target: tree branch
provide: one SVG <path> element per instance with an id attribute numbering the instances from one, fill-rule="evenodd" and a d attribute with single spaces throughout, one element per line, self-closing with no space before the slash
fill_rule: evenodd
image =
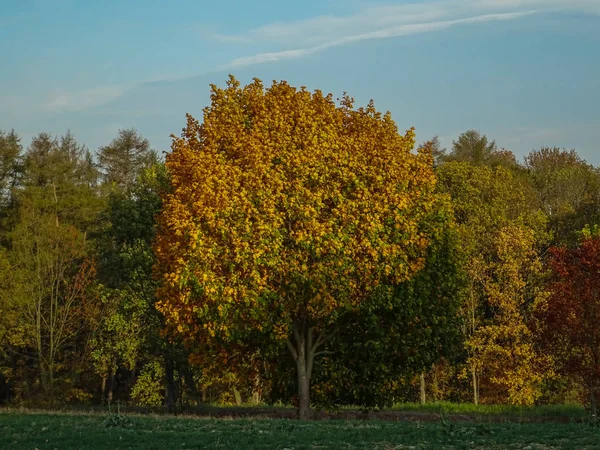
<path id="1" fill-rule="evenodd" d="M 315 359 L 317 356 L 324 355 L 332 355 L 336 353 L 333 351 L 324 350 L 319 352 L 318 352 L 314 354 Z"/>
<path id="2" fill-rule="evenodd" d="M 292 327 L 292 331 L 295 339 L 298 346 L 300 346 L 302 342 L 302 338 L 298 329 L 298 328 L 295 323 L 294 323 Z"/>
<path id="3" fill-rule="evenodd" d="M 321 333 L 319 334 L 314 344 L 311 349 L 313 352 L 323 345 L 328 341 L 334 336 L 333 332 L 329 334 Z"/>
<path id="4" fill-rule="evenodd" d="M 308 351 L 309 351 L 313 350 L 313 346 L 312 348 L 313 342 L 313 328 L 311 327 L 308 328 L 307 336 L 307 340 L 306 347 Z"/>
<path id="5" fill-rule="evenodd" d="M 286 342 L 286 344 L 295 362 L 296 360 L 297 362 L 298 356 L 297 352 L 293 345 L 289 339 L 287 339 Z"/>

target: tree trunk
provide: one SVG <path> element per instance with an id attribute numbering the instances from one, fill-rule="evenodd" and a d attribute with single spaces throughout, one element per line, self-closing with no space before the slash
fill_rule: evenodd
<path id="1" fill-rule="evenodd" d="M 297 361 L 297 371 L 298 393 L 299 402 L 298 409 L 298 417 L 302 420 L 308 420 L 310 417 L 310 378 L 308 373 L 305 354 L 299 353 Z"/>
<path id="2" fill-rule="evenodd" d="M 475 334 L 476 330 L 476 319 L 475 312 L 476 308 L 475 301 L 475 297 L 473 281 L 471 281 L 470 286 L 470 318 L 471 324 L 470 335 L 471 339 Z M 472 378 L 473 398 L 474 404 L 477 405 L 479 404 L 479 390 L 477 373 L 475 365 L 471 363 Z"/>
<path id="3" fill-rule="evenodd" d="M 441 397 L 440 392 L 438 377 L 438 368 L 434 363 L 433 368 L 433 379 L 432 383 L 433 397 L 434 401 L 439 401 Z"/>
<path id="4" fill-rule="evenodd" d="M 327 342 L 327 338 L 322 332 L 314 340 L 314 329 L 308 325 L 306 321 L 295 322 L 292 328 L 294 343 L 288 338 L 287 345 L 290 352 L 296 363 L 297 370 L 298 398 L 298 418 L 302 420 L 309 420 L 311 415 L 310 406 L 310 383 L 313 365 L 315 357 L 321 354 L 331 353 L 324 351 L 316 351 Z"/>
<path id="5" fill-rule="evenodd" d="M 173 361 L 170 355 L 166 355 L 165 358 L 165 403 L 170 413 L 175 409 L 177 396 L 177 390 L 174 378 L 174 368 Z"/>
<path id="6" fill-rule="evenodd" d="M 242 404 L 242 399 L 240 391 L 235 387 L 233 387 L 234 396 L 236 404 L 236 406 L 241 406 Z"/>
<path id="7" fill-rule="evenodd" d="M 137 362 L 133 364 L 133 365 L 130 372 L 128 386 L 130 392 L 135 384 L 137 377 Z"/>
<path id="8" fill-rule="evenodd" d="M 0 405 L 9 403 L 10 399 L 10 388 L 11 390 L 10 380 L 1 374 L 0 375 L 0 393 L 2 393 L 3 397 L 0 401 Z"/>
<path id="9" fill-rule="evenodd" d="M 425 374 L 422 372 L 420 375 L 420 402 L 423 406 L 426 402 L 426 391 L 425 378 Z"/>
<path id="10" fill-rule="evenodd" d="M 193 374 L 192 374 L 190 369 L 187 365 L 184 369 L 184 377 L 186 392 L 189 393 L 194 402 L 198 403 L 198 393 L 196 385 L 193 378 Z"/>
<path id="11" fill-rule="evenodd" d="M 40 356 L 39 366 L 40 374 L 40 383 L 43 391 L 46 395 L 49 391 L 49 385 L 47 373 L 46 368 Z"/>
<path id="12" fill-rule="evenodd" d="M 472 367 L 472 378 L 473 392 L 474 404 L 477 405 L 479 404 L 479 392 L 478 379 L 475 367 Z"/>
<path id="13" fill-rule="evenodd" d="M 596 421 L 597 413 L 597 406 L 595 389 L 593 385 L 590 385 L 589 389 L 590 393 L 590 411 L 592 418 L 593 421 Z"/>
<path id="14" fill-rule="evenodd" d="M 113 399 L 114 386 L 115 382 L 115 373 L 117 368 L 116 363 L 116 359 L 113 359 L 112 365 L 109 369 L 108 384 L 107 401 L 110 405 Z"/>
<path id="15" fill-rule="evenodd" d="M 257 373 L 254 378 L 253 388 L 252 395 L 252 402 L 255 406 L 259 404 L 261 400 L 261 396 L 260 387 L 261 386 L 259 373 L 258 375 Z"/>
<path id="16" fill-rule="evenodd" d="M 54 408 L 54 369 L 53 364 L 51 364 L 48 371 L 49 375 L 50 401 L 50 406 Z"/>
<path id="17" fill-rule="evenodd" d="M 105 374 L 106 375 L 102 375 L 101 388 L 101 404 L 103 405 L 105 401 L 106 390 L 107 384 L 107 375 Z"/>

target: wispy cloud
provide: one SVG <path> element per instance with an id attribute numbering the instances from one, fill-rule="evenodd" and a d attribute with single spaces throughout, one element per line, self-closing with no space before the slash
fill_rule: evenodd
<path id="1" fill-rule="evenodd" d="M 478 7 L 485 8 L 489 8 L 504 9 L 509 8 L 513 9 L 524 8 L 535 8 L 541 11 L 555 12 L 566 11 L 576 11 L 588 13 L 600 14 L 600 3 L 596 0 L 479 0 L 474 2 Z"/>
<path id="2" fill-rule="evenodd" d="M 250 65 L 296 58 L 310 55 L 327 49 L 360 41 L 391 38 L 435 31 L 446 29 L 461 24 L 469 24 L 505 20 L 512 20 L 529 15 L 533 14 L 537 11 L 525 11 L 527 12 L 492 14 L 483 15 L 451 20 L 400 25 L 360 34 L 350 35 L 321 44 L 310 47 L 298 49 L 264 53 L 260 53 L 252 56 L 238 58 L 220 68 L 227 69 L 237 68 Z"/>
<path id="3" fill-rule="evenodd" d="M 75 90 L 58 89 L 50 93 L 47 99 L 42 105 L 43 110 L 49 112 L 74 111 L 81 111 L 108 103 L 124 94 L 133 85 L 108 85 L 106 86 L 99 86 L 87 89 Z"/>
<path id="4" fill-rule="evenodd" d="M 301 21 L 271 23 L 255 29 L 243 35 L 214 34 L 212 38 L 221 42 L 270 45 L 280 47 L 275 50 L 238 58 L 221 67 L 221 69 L 238 68 L 244 66 L 304 57 L 330 48 L 365 40 L 382 39 L 442 30 L 459 25 L 504 20 L 513 20 L 532 14 L 548 12 L 575 11 L 585 13 L 600 13 L 600 0 L 436 0 L 423 2 L 363 8 L 354 14 L 343 16 L 323 16 Z"/>
<path id="5" fill-rule="evenodd" d="M 236 69 L 247 66 L 301 58 L 329 49 L 362 41 L 391 38 L 444 30 L 453 27 L 485 22 L 514 20 L 535 14 L 553 12 L 575 12 L 593 14 L 600 14 L 600 0 L 427 0 L 418 2 L 364 7 L 349 15 L 331 15 L 290 22 L 276 22 L 258 27 L 245 34 L 210 34 L 210 39 L 235 45 L 242 44 L 271 49 L 234 59 L 228 63 L 215 68 L 216 71 Z M 108 85 L 76 90 L 61 89 L 51 92 L 42 104 L 41 109 L 47 112 L 80 111 L 103 105 L 115 100 L 137 86 L 157 82 L 174 81 L 187 78 L 192 75 L 175 75 L 123 85 Z M 104 69 L 110 69 L 110 63 Z"/>

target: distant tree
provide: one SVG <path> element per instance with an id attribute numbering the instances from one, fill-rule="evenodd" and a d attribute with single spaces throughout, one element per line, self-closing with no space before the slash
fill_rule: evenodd
<path id="1" fill-rule="evenodd" d="M 20 377 L 19 365 L 17 361 L 22 361 L 22 350 L 31 345 L 29 330 L 23 326 L 22 313 L 19 308 L 18 302 L 15 302 L 14 295 L 17 285 L 14 268 L 9 258 L 9 253 L 0 245 L 0 366 L 0 404 L 11 400 L 11 384 Z"/>
<path id="2" fill-rule="evenodd" d="M 481 165 L 496 166 L 500 165 L 508 167 L 513 167 L 517 165 L 516 160 L 512 152 L 504 149 L 498 149 L 495 141 L 489 141 L 486 135 L 481 134 L 475 130 L 468 130 L 460 135 L 456 141 L 453 141 L 452 149 L 450 153 L 444 154 L 439 158 L 443 161 L 452 161 L 467 162 L 476 165 Z"/>
<path id="3" fill-rule="evenodd" d="M 476 330 L 467 343 L 472 355 L 470 359 L 472 364 L 487 373 L 491 384 L 499 390 L 502 399 L 507 399 L 510 404 L 534 404 L 541 394 L 540 388 L 544 377 L 544 361 L 536 351 L 534 335 L 529 325 L 535 305 L 544 300 L 547 294 L 541 283 L 543 272 L 542 263 L 536 251 L 534 231 L 527 227 L 511 225 L 501 229 L 493 239 L 494 254 L 482 275 L 487 307 L 493 311 L 493 317 Z"/>
<path id="4" fill-rule="evenodd" d="M 507 271 L 512 267 L 499 264 L 499 239 L 502 235 L 506 241 L 503 245 L 512 244 L 503 250 L 505 257 L 512 259 L 511 252 L 524 253 L 521 247 L 537 249 L 541 242 L 546 242 L 548 238 L 546 231 L 546 217 L 529 200 L 528 187 L 515 172 L 504 167 L 477 166 L 467 162 L 446 162 L 437 169 L 438 178 L 442 189 L 450 195 L 458 228 L 461 248 L 466 258 L 464 269 L 467 274 L 467 294 L 464 298 L 462 309 L 465 339 L 468 342 L 480 335 L 482 327 L 499 325 L 503 319 L 497 306 L 492 306 L 492 302 L 501 302 L 494 287 L 502 277 L 507 277 Z M 474 403 L 478 403 L 481 389 L 481 382 L 485 367 L 474 357 L 473 347 L 468 345 L 469 357 L 469 369 L 471 373 Z M 524 236 L 529 236 L 528 228 L 533 234 L 534 244 L 530 244 L 528 237 L 524 244 L 520 239 L 510 239 L 510 235 L 506 236 L 506 230 L 516 229 L 523 229 Z M 517 289 L 519 282 L 515 279 L 513 290 Z M 515 277 L 524 271 L 515 269 Z M 486 372 L 489 376 L 492 372 L 491 367 Z M 530 300 L 526 298 L 514 302 Z"/>
<path id="5" fill-rule="evenodd" d="M 577 231 L 583 228 L 587 223 L 600 223 L 600 172 L 584 160 L 573 150 L 568 151 L 557 148 L 544 147 L 539 150 L 532 151 L 525 157 L 525 164 L 528 180 L 535 190 L 539 207 L 548 215 L 556 244 L 562 243 L 573 244 L 577 241 Z"/>
<path id="6" fill-rule="evenodd" d="M 187 388 L 193 389 L 187 366 L 187 355 L 175 337 L 163 336 L 164 318 L 156 309 L 156 292 L 158 284 L 152 272 L 156 260 L 151 245 L 155 237 L 155 216 L 159 213 L 162 202 L 160 196 L 168 187 L 168 178 L 164 164 L 158 163 L 141 171 L 135 183 L 122 190 L 112 190 L 105 214 L 106 226 L 98 241 L 99 259 L 99 279 L 103 284 L 107 312 L 93 341 L 93 354 L 96 371 L 102 378 L 102 399 L 113 400 L 117 370 L 132 373 L 130 387 L 136 401 L 146 404 L 165 404 L 172 409 L 181 397 L 182 378 L 186 378 Z M 138 380 L 133 375 L 137 372 L 141 374 Z"/>
<path id="7" fill-rule="evenodd" d="M 600 382 L 600 298 L 600 238 L 597 231 L 593 234 L 584 234 L 582 242 L 574 248 L 563 246 L 551 248 L 551 266 L 553 275 L 550 287 L 551 294 L 546 303 L 540 304 L 539 311 L 542 322 L 542 329 L 539 336 L 541 345 L 554 357 L 559 371 L 580 381 L 588 392 L 592 413 L 596 414 Z"/>
<path id="8" fill-rule="evenodd" d="M 11 201 L 12 195 L 11 191 L 18 183 L 21 170 L 22 156 L 22 149 L 21 140 L 13 130 L 7 134 L 0 130 L 0 208 L 6 208 Z"/>
<path id="9" fill-rule="evenodd" d="M 519 165 L 513 152 L 506 149 L 502 148 L 495 151 L 491 160 L 491 165 L 496 166 L 503 166 L 509 168 L 518 172 L 522 170 L 521 166 Z"/>
<path id="10" fill-rule="evenodd" d="M 95 268 L 89 255 L 90 247 L 88 232 L 96 226 L 101 205 L 101 200 L 96 189 L 97 173 L 89 164 L 90 158 L 86 148 L 78 143 L 70 133 L 59 138 L 43 133 L 34 138 L 23 156 L 19 183 L 12 189 L 14 200 L 10 230 L 7 234 L 7 255 L 13 279 L 5 287 L 11 310 L 20 312 L 14 330 L 23 334 L 21 353 L 33 357 L 37 367 L 41 385 L 50 400 L 54 400 L 55 374 L 67 367 L 75 373 L 76 359 L 80 359 L 79 351 L 84 345 L 86 328 L 90 317 L 87 313 L 93 297 L 88 295 L 94 278 Z"/>
<path id="11" fill-rule="evenodd" d="M 29 340 L 34 345 L 42 388 L 52 403 L 55 397 L 54 387 L 59 366 L 67 348 L 71 346 L 85 328 L 86 321 L 85 310 L 86 295 L 94 277 L 94 270 L 90 260 L 85 258 L 86 253 L 84 237 L 73 226 L 57 224 L 54 216 L 50 215 L 38 216 L 28 214 L 13 232 L 12 254 L 15 289 L 11 294 L 12 300 L 20 312 L 22 324 L 30 333 Z"/>
<path id="12" fill-rule="evenodd" d="M 102 201 L 96 188 L 98 173 L 90 164 L 90 155 L 86 147 L 79 144 L 69 132 L 60 138 L 56 138 L 46 133 L 41 133 L 33 139 L 24 156 L 23 180 L 17 194 L 18 203 L 21 207 L 34 208 L 41 214 L 50 214 L 54 216 L 57 224 L 64 223 L 75 226 L 85 234 L 95 226 L 97 218 L 102 205 Z"/>
<path id="13" fill-rule="evenodd" d="M 492 157 L 497 148 L 494 140 L 490 142 L 486 136 L 481 134 L 475 130 L 468 130 L 460 135 L 456 141 L 453 141 L 452 150 L 449 156 L 452 160 L 467 162 L 480 165 L 488 162 Z"/>
<path id="14" fill-rule="evenodd" d="M 104 182 L 121 189 L 133 185 L 143 170 L 151 166 L 159 160 L 156 152 L 150 149 L 150 145 L 147 139 L 143 138 L 135 129 L 123 129 L 119 131 L 118 136 L 108 145 L 100 148 L 98 152 L 98 157 L 99 165 L 102 171 Z"/>
<path id="15" fill-rule="evenodd" d="M 435 167 L 439 166 L 447 157 L 447 150 L 441 146 L 441 143 L 438 136 L 435 136 L 431 139 L 421 144 L 421 148 L 427 147 L 430 149 L 434 162 Z"/>
<path id="16" fill-rule="evenodd" d="M 13 131 L 6 133 L 0 130 L 0 311 L 3 311 L 0 315 L 0 402 L 8 400 L 10 396 L 9 382 L 18 375 L 15 370 L 13 357 L 17 349 L 24 346 L 23 329 L 18 326 L 19 311 L 11 301 L 11 296 L 14 291 L 14 275 L 5 246 L 9 245 L 9 234 L 14 224 L 15 218 L 15 204 L 14 191 L 20 181 L 22 165 L 22 148 L 21 141 L 17 134 Z"/>

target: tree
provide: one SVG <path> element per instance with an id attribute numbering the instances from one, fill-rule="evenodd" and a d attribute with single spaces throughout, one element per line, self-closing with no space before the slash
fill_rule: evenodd
<path id="1" fill-rule="evenodd" d="M 224 90 L 212 85 L 211 104 L 204 111 L 203 124 L 188 116 L 187 127 L 174 141 L 166 162 L 172 181 L 172 192 L 164 197 L 155 249 L 162 278 L 159 309 L 165 314 L 168 324 L 190 342 L 200 339 L 244 340 L 246 330 L 257 329 L 285 342 L 296 364 L 300 419 L 310 414 L 310 382 L 315 358 L 322 355 L 334 322 L 343 312 L 357 308 L 380 285 L 392 285 L 409 280 L 423 266 L 429 238 L 423 227 L 437 199 L 431 153 L 412 154 L 414 131 L 401 136 L 389 113 L 382 116 L 371 103 L 365 108 L 353 109 L 352 100 L 346 96 L 337 107 L 331 95 L 294 88 L 282 81 L 265 90 L 259 79 L 243 88 L 232 76 Z"/>
<path id="2" fill-rule="evenodd" d="M 452 150 L 449 157 L 454 160 L 469 162 L 476 164 L 486 164 L 492 157 L 497 148 L 495 141 L 489 142 L 487 137 L 474 130 L 468 130 L 460 135 L 456 141 L 453 141 Z"/>
<path id="3" fill-rule="evenodd" d="M 11 398 L 11 391 L 10 387 L 13 380 L 17 379 L 20 375 L 17 362 L 19 358 L 18 350 L 23 348 L 30 344 L 28 330 L 23 325 L 21 314 L 17 304 L 13 298 L 16 283 L 15 276 L 9 257 L 8 252 L 2 247 L 0 247 L 0 310 L 2 313 L 0 316 L 0 403 L 8 402 Z"/>
<path id="4" fill-rule="evenodd" d="M 103 173 L 104 181 L 108 184 L 120 188 L 124 188 L 133 185 L 143 170 L 150 167 L 158 161 L 158 157 L 155 151 L 151 150 L 148 140 L 144 138 L 134 129 L 120 129 L 117 137 L 108 145 L 100 148 L 98 152 L 99 165 Z"/>
<path id="5" fill-rule="evenodd" d="M 160 403 L 164 400 L 171 410 L 181 395 L 177 388 L 180 384 L 175 376 L 185 377 L 187 355 L 177 341 L 161 334 L 165 319 L 155 308 L 157 283 L 152 274 L 155 258 L 151 245 L 155 235 L 155 215 L 160 211 L 161 203 L 160 193 L 168 188 L 168 178 L 163 164 L 158 163 L 141 171 L 135 183 L 120 190 L 113 190 L 110 194 L 105 216 L 106 228 L 102 231 L 99 245 L 99 280 L 103 283 L 105 303 L 107 310 L 93 344 L 93 353 L 96 370 L 102 377 L 102 396 L 110 402 L 113 398 L 117 369 L 129 372 L 130 386 L 138 401 Z M 136 383 L 135 375 L 139 371 L 141 376 Z"/>
<path id="6" fill-rule="evenodd" d="M 442 154 L 439 158 L 443 161 L 454 161 L 467 162 L 476 165 L 484 165 L 495 166 L 502 165 L 508 167 L 513 167 L 517 165 L 515 157 L 510 151 L 503 149 L 498 149 L 495 141 L 489 141 L 486 135 L 481 135 L 477 130 L 468 130 L 460 135 L 456 141 L 453 141 L 452 149 L 449 154 Z"/>
<path id="7" fill-rule="evenodd" d="M 554 244 L 566 243 L 573 245 L 577 240 L 577 231 L 583 228 L 587 223 L 597 223 L 600 219 L 598 212 L 600 204 L 600 175 L 596 169 L 581 158 L 574 150 L 568 151 L 557 148 L 546 147 L 530 152 L 525 159 L 525 165 L 529 181 L 534 188 L 539 206 L 547 215 L 550 219 L 550 226 L 554 234 Z"/>
<path id="8" fill-rule="evenodd" d="M 337 332 L 331 345 L 336 349 L 335 354 L 328 356 L 315 375 L 320 402 L 324 404 L 341 404 L 370 407 L 377 406 L 390 406 L 395 402 L 406 400 L 405 387 L 414 376 L 428 370 L 442 358 L 453 358 L 460 350 L 462 341 L 459 311 L 464 294 L 465 280 L 463 268 L 464 262 L 450 208 L 441 202 L 436 208 L 438 214 L 436 218 L 443 227 L 433 226 L 442 232 L 434 236 L 429 247 L 424 268 L 412 279 L 396 286 L 387 295 L 375 296 L 356 310 L 343 315 L 336 324 Z"/>
<path id="9" fill-rule="evenodd" d="M 0 130 L 0 205 L 3 215 L 7 213 L 5 210 L 12 201 L 12 191 L 16 186 L 18 182 L 21 169 L 22 147 L 20 139 L 14 131 L 7 134 Z"/>
<path id="10" fill-rule="evenodd" d="M 600 254 L 600 237 L 596 234 L 583 234 L 583 240 L 578 246 L 571 248 L 564 246 L 552 247 L 550 264 L 553 276 L 549 288 L 551 294 L 545 303 L 539 304 L 539 316 L 542 322 L 542 328 L 540 332 L 540 341 L 555 359 L 560 372 L 579 380 L 588 390 L 592 414 L 596 414 L 598 394 L 600 387 L 600 330 L 598 326 L 600 322 Z"/>
<path id="11" fill-rule="evenodd" d="M 12 289 L 13 281 L 8 255 L 4 247 L 7 243 L 15 208 L 14 191 L 20 179 L 22 164 L 22 147 L 20 139 L 14 131 L 7 133 L 0 130 L 0 244 L 0 299 L 0 343 L 0 393 L 0 401 L 8 400 L 9 396 L 9 382 L 15 376 L 12 357 L 14 353 L 15 345 L 23 343 L 22 330 L 18 326 L 18 313 L 9 300 Z"/>
<path id="12" fill-rule="evenodd" d="M 86 321 L 84 304 L 87 299 L 86 294 L 94 276 L 94 270 L 89 260 L 85 260 L 85 242 L 83 236 L 72 226 L 57 224 L 53 216 L 37 216 L 31 215 L 24 220 L 13 233 L 13 269 L 17 287 L 10 295 L 20 311 L 22 320 L 31 334 L 31 340 L 34 344 L 42 387 L 53 403 L 55 376 L 60 356 L 84 328 Z"/>
<path id="13" fill-rule="evenodd" d="M 434 137 L 427 141 L 421 144 L 420 147 L 429 147 L 434 160 L 434 166 L 436 167 L 440 165 L 448 156 L 446 148 L 442 148 L 441 143 L 438 136 L 434 136 Z"/>
<path id="14" fill-rule="evenodd" d="M 466 258 L 465 269 L 468 278 L 467 291 L 462 307 L 463 323 L 466 342 L 475 338 L 480 328 L 494 323 L 497 308 L 490 306 L 495 301 L 490 295 L 491 285 L 502 272 L 496 264 L 498 260 L 498 238 L 506 227 L 525 227 L 533 232 L 535 249 L 548 239 L 546 231 L 546 218 L 530 201 L 531 189 L 523 180 L 512 171 L 504 167 L 476 166 L 466 162 L 450 162 L 442 164 L 437 170 L 438 177 L 443 190 L 449 194 L 452 200 L 462 250 Z M 473 346 L 467 346 L 469 367 L 473 392 L 473 402 L 479 403 L 482 368 L 481 362 L 474 358 Z M 516 240 L 513 251 L 518 251 L 520 241 Z"/>
<path id="15" fill-rule="evenodd" d="M 11 309 L 19 311 L 19 320 L 14 329 L 23 330 L 23 353 L 35 359 L 44 392 L 54 401 L 55 375 L 59 367 L 64 367 L 67 359 L 76 354 L 87 330 L 89 306 L 93 303 L 93 296 L 88 295 L 96 270 L 89 257 L 88 232 L 94 227 L 101 202 L 95 189 L 97 173 L 89 167 L 89 152 L 68 133 L 59 139 L 43 133 L 34 138 L 23 158 L 19 183 L 12 188 L 14 206 L 11 215 L 11 229 L 7 236 L 7 256 L 13 276 L 7 292 Z"/>
<path id="16" fill-rule="evenodd" d="M 24 167 L 23 180 L 16 194 L 19 207 L 33 208 L 40 214 L 54 215 L 56 224 L 66 223 L 74 226 L 84 233 L 94 229 L 102 205 L 102 201 L 96 188 L 98 173 L 89 163 L 90 154 L 87 148 L 79 144 L 70 133 L 58 138 L 42 133 L 33 139 L 24 156 Z"/>
<path id="17" fill-rule="evenodd" d="M 493 317 L 484 325 L 477 329 L 467 343 L 472 352 L 471 364 L 488 373 L 491 383 L 500 389 L 501 398 L 507 398 L 511 404 L 533 404 L 541 394 L 540 387 L 544 374 L 542 359 L 536 351 L 534 337 L 528 322 L 536 305 L 545 299 L 546 293 L 541 285 L 542 265 L 535 248 L 535 239 L 533 230 L 527 227 L 509 225 L 500 230 L 494 240 L 495 253 L 484 275 L 484 290 L 487 297 L 487 305 L 493 312 Z"/>

